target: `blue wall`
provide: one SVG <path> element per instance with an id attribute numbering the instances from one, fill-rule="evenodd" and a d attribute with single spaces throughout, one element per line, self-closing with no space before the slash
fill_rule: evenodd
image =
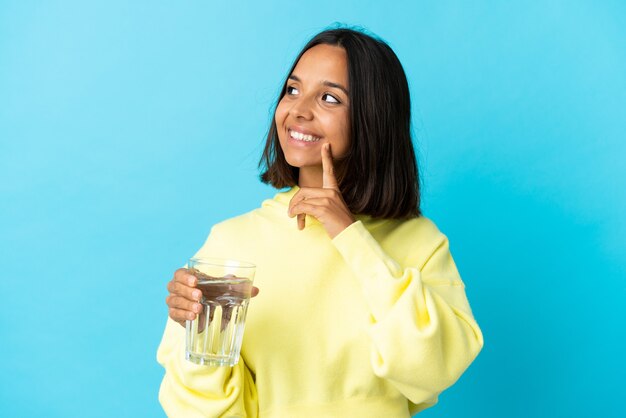
<path id="1" fill-rule="evenodd" d="M 364 26 L 388 40 L 405 65 L 413 95 L 414 125 L 425 183 L 424 210 L 449 237 L 476 316 L 485 333 L 486 348 L 458 383 L 440 397 L 440 404 L 420 417 L 617 417 L 624 409 L 618 398 L 626 369 L 625 340 L 626 146 L 626 4 L 621 1 L 533 1 L 519 2 L 405 1 L 392 6 L 370 1 L 267 2 L 155 1 L 4 1 L 0 2 L 0 342 L 0 417 L 125 417 L 162 416 L 156 397 L 162 373 L 154 358 L 165 318 L 165 285 L 174 270 L 202 244 L 212 223 L 255 207 L 274 191 L 258 183 L 256 165 L 274 98 L 291 60 L 310 36 L 335 21 Z"/>

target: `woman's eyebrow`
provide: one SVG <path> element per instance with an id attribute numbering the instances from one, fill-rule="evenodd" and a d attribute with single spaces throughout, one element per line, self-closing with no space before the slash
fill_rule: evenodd
<path id="1" fill-rule="evenodd" d="M 330 87 L 337 88 L 341 90 L 348 96 L 349 96 L 348 90 L 343 86 L 340 84 L 328 81 L 323 81 L 323 84 Z"/>
<path id="2" fill-rule="evenodd" d="M 320 83 L 329 87 L 341 89 L 348 97 L 349 95 L 348 90 L 343 86 L 340 84 L 325 80 Z M 288 78 L 297 82 L 301 82 L 301 79 L 295 75 L 291 74 Z"/>

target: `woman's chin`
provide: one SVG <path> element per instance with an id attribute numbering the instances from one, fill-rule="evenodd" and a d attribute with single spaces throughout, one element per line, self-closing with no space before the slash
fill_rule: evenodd
<path id="1" fill-rule="evenodd" d="M 321 158 L 319 161 L 315 161 L 310 159 L 304 158 L 296 158 L 288 156 L 284 156 L 287 163 L 291 166 L 296 168 L 317 167 L 321 167 L 322 163 L 321 162 Z"/>

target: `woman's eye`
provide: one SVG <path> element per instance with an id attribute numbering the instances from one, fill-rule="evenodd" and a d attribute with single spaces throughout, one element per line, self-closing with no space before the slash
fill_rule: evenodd
<path id="1" fill-rule="evenodd" d="M 287 94 L 291 95 L 299 93 L 298 92 L 297 88 L 292 86 L 288 86 L 286 90 Z"/>
<path id="2" fill-rule="evenodd" d="M 327 93 L 322 96 L 322 98 L 323 100 L 329 103 L 335 103 L 337 104 L 341 102 L 335 97 Z"/>

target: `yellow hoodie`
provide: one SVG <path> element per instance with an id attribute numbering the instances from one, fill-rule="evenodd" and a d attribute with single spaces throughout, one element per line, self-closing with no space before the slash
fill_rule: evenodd
<path id="1" fill-rule="evenodd" d="M 166 369 L 158 398 L 169 417 L 373 417 L 406 417 L 436 403 L 438 394 L 456 381 L 483 347 L 483 337 L 470 309 L 462 282 L 450 253 L 447 239 L 428 218 L 420 217 L 406 221 L 373 219 L 363 216 L 331 240 L 319 221 L 307 216 L 305 230 L 297 230 L 296 219 L 287 216 L 288 203 L 298 189 L 294 188 L 265 201 L 260 208 L 214 226 L 206 242 L 196 255 L 246 260 L 258 265 L 254 283 L 261 291 L 251 302 L 247 316 L 240 361 L 235 367 L 210 367 L 196 365 L 184 359 L 185 328 L 169 319 L 157 355 L 158 362 Z"/>

